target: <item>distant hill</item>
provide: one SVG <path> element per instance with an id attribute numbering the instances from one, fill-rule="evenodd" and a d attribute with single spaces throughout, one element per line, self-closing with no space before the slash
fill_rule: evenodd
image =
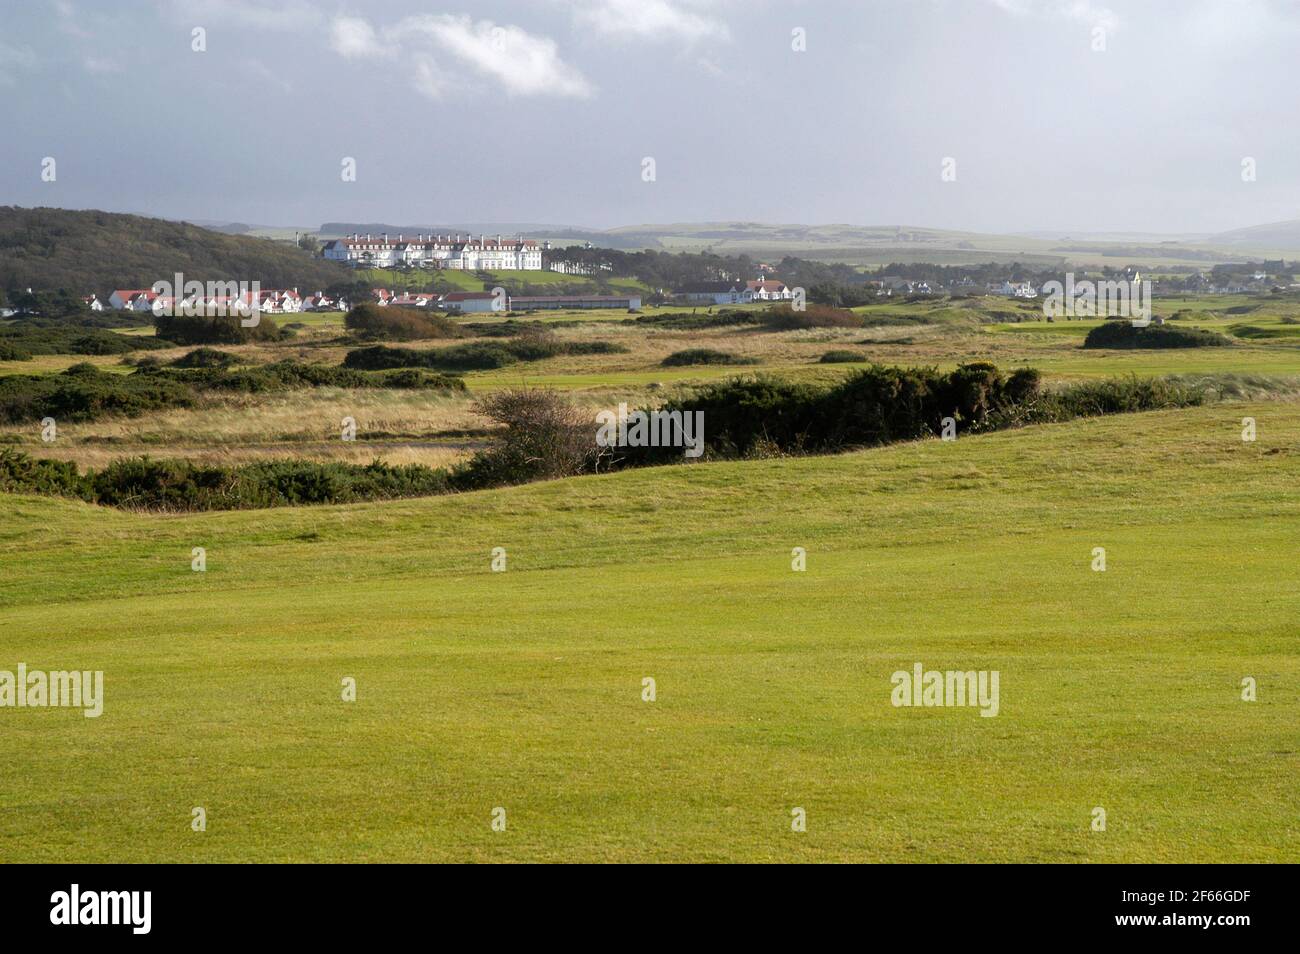
<path id="1" fill-rule="evenodd" d="M 1286 221 L 1249 227 L 1218 233 L 1209 237 L 1208 244 L 1223 246 L 1300 251 L 1300 220 Z"/>
<path id="2" fill-rule="evenodd" d="M 560 245 L 590 243 L 605 248 L 632 249 L 657 246 L 653 239 L 646 242 L 638 235 L 625 237 L 616 230 L 595 230 L 575 226 L 529 223 L 472 223 L 397 225 L 386 223 L 326 222 L 321 225 L 317 233 L 323 239 L 342 237 L 355 233 L 377 235 L 383 234 L 413 236 L 421 234 L 466 234 L 510 237 L 519 236 L 539 240 L 549 240 Z"/>
<path id="3" fill-rule="evenodd" d="M 104 297 L 116 288 L 145 288 L 180 271 L 187 281 L 259 281 L 263 287 L 296 287 L 315 290 L 350 277 L 346 266 L 314 257 L 292 245 L 266 239 L 224 234 L 186 223 L 107 212 L 0 206 L 0 289 L 61 290 Z"/>

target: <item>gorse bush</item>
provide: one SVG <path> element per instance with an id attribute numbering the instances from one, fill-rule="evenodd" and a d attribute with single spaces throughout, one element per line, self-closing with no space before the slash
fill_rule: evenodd
<path id="1" fill-rule="evenodd" d="M 476 342 L 437 349 L 429 352 L 425 358 L 426 366 L 448 370 L 465 371 L 498 369 L 515 363 L 520 360 L 505 343 L 480 343 Z"/>
<path id="2" fill-rule="evenodd" d="M 1127 321 L 1108 321 L 1090 330 L 1084 341 L 1083 348 L 1132 349 L 1153 349 L 1231 346 L 1233 342 L 1225 336 L 1205 329 L 1174 327 L 1166 325 L 1151 325 L 1144 327 L 1135 327 Z"/>
<path id="3" fill-rule="evenodd" d="M 459 378 L 441 374 L 407 375 L 399 378 L 391 375 L 374 375 L 338 366 L 307 364 L 291 360 L 251 368 L 235 369 L 216 367 L 188 369 L 142 369 L 137 372 L 189 383 L 203 390 L 260 393 L 323 387 L 353 388 L 357 389 L 390 387 L 411 388 L 420 387 L 464 392 L 466 386 Z"/>
<path id="4" fill-rule="evenodd" d="M 0 352 L 7 347 L 32 355 L 71 354 L 99 356 L 160 349 L 174 346 L 172 342 L 149 336 L 120 334 L 81 322 L 40 318 L 25 318 L 8 325 L 0 326 Z"/>
<path id="5" fill-rule="evenodd" d="M 163 314 L 155 315 L 153 319 L 157 337 L 184 345 L 240 344 L 253 342 L 278 340 L 283 336 L 275 321 L 265 314 L 260 314 L 256 325 L 246 327 L 238 315 L 209 315 L 180 313 L 172 315 Z"/>
<path id="6" fill-rule="evenodd" d="M 421 465 L 392 466 L 378 461 L 365 465 L 288 460 L 266 461 L 232 467 L 198 464 L 187 461 L 132 458 L 112 462 L 106 469 L 90 476 L 93 498 L 97 503 L 133 509 L 172 511 L 195 511 L 256 508 L 309 504 L 342 503 L 433 495 L 448 492 L 447 472 Z"/>
<path id="7" fill-rule="evenodd" d="M 149 411 L 193 406 L 204 392 L 264 393 L 315 387 L 424 389 L 463 392 L 467 389 L 461 379 L 448 374 L 427 373 L 396 375 L 363 373 L 334 366 L 310 365 L 290 361 L 241 370 L 218 367 L 185 368 L 142 366 L 129 374 L 109 373 L 83 362 L 59 374 L 0 376 L 0 423 L 27 423 L 51 416 L 59 422 L 81 422 L 115 414 L 134 417 Z"/>
<path id="8" fill-rule="evenodd" d="M 868 361 L 867 356 L 860 352 L 854 351 L 847 349 L 833 349 L 824 353 L 819 359 L 819 363 L 859 363 Z"/>
<path id="9" fill-rule="evenodd" d="M 401 368 L 432 368 L 449 371 L 489 370 L 504 367 L 522 361 L 536 361 L 561 355 L 625 353 L 628 349 L 623 346 L 607 342 L 560 342 L 544 338 L 523 337 L 515 340 L 484 342 L 473 342 L 434 349 L 393 348 L 380 345 L 350 351 L 345 357 L 343 367 L 353 369 L 379 370 Z"/>
<path id="10" fill-rule="evenodd" d="M 0 448 L 0 492 L 35 494 L 71 497 L 87 500 L 92 499 L 91 479 L 80 474 L 75 464 L 70 462 L 33 458 L 23 453 L 6 448 Z"/>
<path id="11" fill-rule="evenodd" d="M 462 329 L 454 322 L 440 314 L 393 306 L 380 306 L 373 303 L 363 303 L 354 307 L 345 315 L 344 322 L 346 329 L 362 338 L 399 341 L 454 338 L 463 336 Z"/>
<path id="12" fill-rule="evenodd" d="M 944 418 L 951 417 L 958 433 L 1067 420 L 1074 417 L 1197 405 L 1205 399 L 1201 390 L 1164 381 L 1132 379 L 1079 385 L 1046 394 L 1041 391 L 1038 371 L 1023 368 L 1008 376 L 989 364 L 975 362 L 945 373 L 933 368 L 902 368 L 873 365 L 828 388 L 758 376 L 710 384 L 665 405 L 665 411 L 704 412 L 706 448 L 713 456 L 747 456 L 762 448 L 791 452 L 820 452 L 910 440 L 941 433 Z M 634 460 L 665 460 L 672 452 L 646 448 L 629 456 Z"/>
<path id="13" fill-rule="evenodd" d="M 704 348 L 695 348 L 675 352 L 664 358 L 661 364 L 666 367 L 701 365 L 752 365 L 758 363 L 757 359 L 739 356 L 714 349 Z"/>
<path id="14" fill-rule="evenodd" d="M 0 376 L 0 421 L 8 423 L 24 423 L 52 417 L 59 422 L 80 422 L 111 414 L 135 417 L 148 411 L 172 407 L 191 406 L 196 398 L 193 391 L 180 382 L 149 376 L 139 371 L 126 375 L 107 373 L 85 363 L 70 367 L 60 374 Z"/>
<path id="15" fill-rule="evenodd" d="M 80 474 L 73 463 L 36 459 L 10 449 L 0 449 L 0 492 L 63 496 L 126 509 L 179 512 L 259 508 L 311 504 L 343 503 L 435 495 L 449 492 L 448 472 L 421 465 L 392 466 L 378 461 L 365 465 L 287 460 L 262 461 L 238 466 L 205 465 L 182 460 L 139 457 L 115 460 L 101 471 Z"/>
<path id="16" fill-rule="evenodd" d="M 208 347 L 199 347 L 170 362 L 171 367 L 184 368 L 227 368 L 236 364 L 240 361 L 237 356 L 232 354 Z"/>
<path id="17" fill-rule="evenodd" d="M 784 303 L 769 308 L 762 316 L 762 323 L 771 330 L 791 330 L 815 328 L 840 327 L 860 328 L 864 326 L 863 318 L 850 310 L 815 304 L 809 304 L 802 310 L 796 310 L 789 304 Z"/>

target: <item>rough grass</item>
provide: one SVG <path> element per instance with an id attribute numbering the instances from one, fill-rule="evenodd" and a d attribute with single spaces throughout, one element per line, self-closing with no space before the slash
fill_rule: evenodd
<path id="1" fill-rule="evenodd" d="M 0 498 L 0 656 L 8 667 L 104 669 L 107 699 L 99 720 L 66 710 L 3 710 L 7 775 L 0 789 L 0 861 L 239 861 L 1294 861 L 1300 854 L 1296 788 L 1300 682 L 1294 624 L 1300 613 L 1298 405 L 1269 403 L 1130 415 L 828 457 L 660 468 L 447 498 L 379 504 L 173 517 L 139 516 L 43 498 Z M 987 720 L 970 709 L 893 709 L 889 675 L 918 661 L 928 667 L 1000 670 L 1001 715 Z M 1259 702 L 1240 701 L 1241 678 L 1258 679 Z M 191 547 L 207 547 L 207 573 L 190 571 Z M 1258 419 L 1258 441 L 1240 441 L 1241 416 Z M 357 703 L 339 701 L 342 677 L 357 678 Z M 208 832 L 189 830 L 192 807 L 208 809 Z M 808 548 L 808 571 L 790 572 L 793 546 Z M 508 550 L 507 572 L 489 572 L 492 547 Z M 1107 547 L 1108 571 L 1089 571 L 1094 546 Z M 794 806 L 808 810 L 808 832 L 789 830 Z M 1088 830 L 1094 806 L 1107 809 L 1108 831 Z M 508 809 L 507 832 L 490 830 L 493 807 Z M 657 702 L 641 702 L 642 678 L 657 680 Z"/>

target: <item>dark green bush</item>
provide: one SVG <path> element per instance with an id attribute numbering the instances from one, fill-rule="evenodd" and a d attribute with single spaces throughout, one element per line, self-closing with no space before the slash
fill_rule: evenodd
<path id="1" fill-rule="evenodd" d="M 433 364 L 427 359 L 431 352 L 405 348 L 394 348 L 381 345 L 374 345 L 368 347 L 352 350 L 348 352 L 343 361 L 343 367 L 358 370 L 385 370 L 401 368 L 429 367 Z"/>
<path id="2" fill-rule="evenodd" d="M 250 327 L 244 326 L 239 316 L 233 315 L 212 316 L 199 314 L 192 315 L 183 313 L 171 315 L 162 314 L 154 316 L 154 325 L 159 338 L 186 345 L 239 344 L 260 341 L 273 341 L 281 338 L 281 332 L 274 320 L 264 314 L 259 315 L 257 324 Z"/>
<path id="3" fill-rule="evenodd" d="M 170 362 L 172 367 L 183 368 L 227 368 L 239 363 L 239 358 L 235 355 L 208 347 L 199 347 Z"/>
<path id="4" fill-rule="evenodd" d="M 630 349 L 620 344 L 603 341 L 587 341 L 583 342 L 571 342 L 560 344 L 560 353 L 567 355 L 614 354 L 630 353 Z"/>
<path id="5" fill-rule="evenodd" d="M 758 363 L 757 359 L 743 357 L 713 349 L 703 348 L 696 348 L 679 351 L 666 357 L 661 363 L 665 367 L 700 365 L 750 365 Z"/>
<path id="6" fill-rule="evenodd" d="M 861 316 L 849 310 L 816 304 L 807 304 L 803 310 L 796 310 L 789 304 L 784 303 L 769 308 L 762 316 L 762 323 L 771 330 L 790 330 L 832 327 L 864 327 L 864 321 Z"/>
<path id="7" fill-rule="evenodd" d="M 447 347 L 428 352 L 428 366 L 449 370 L 463 371 L 496 369 L 515 363 L 519 358 L 503 344 L 473 342 L 466 344 Z"/>
<path id="8" fill-rule="evenodd" d="M 92 492 L 89 478 L 81 475 L 74 463 L 47 459 L 37 459 L 4 447 L 0 452 L 0 492 L 49 495 L 71 497 L 87 500 L 91 499 Z"/>
<path id="9" fill-rule="evenodd" d="M 1233 342 L 1225 336 L 1209 330 L 1158 325 L 1135 327 L 1128 321 L 1108 321 L 1090 330 L 1084 341 L 1083 348 L 1128 349 L 1158 349 L 1230 346 Z"/>
<path id="10" fill-rule="evenodd" d="M 397 389 L 441 390 L 466 393 L 467 387 L 464 381 L 455 375 L 428 371 L 423 369 L 406 368 L 378 374 L 372 380 L 376 382 L 374 386 Z"/>
<path id="11" fill-rule="evenodd" d="M 172 342 L 148 335 L 126 335 L 113 332 L 79 321 L 35 317 L 22 319 L 0 327 L 0 351 L 8 346 L 31 355 L 65 354 L 102 355 L 122 354 L 133 351 L 155 350 L 174 346 Z"/>
<path id="12" fill-rule="evenodd" d="M 865 362 L 869 359 L 863 353 L 845 349 L 833 349 L 824 353 L 819 360 L 819 363 L 852 363 Z"/>
<path id="13" fill-rule="evenodd" d="M 560 355 L 624 353 L 629 349 L 609 342 L 560 342 L 546 338 L 523 337 L 512 340 L 487 342 L 473 342 L 435 349 L 395 348 L 379 345 L 353 350 L 346 355 L 343 364 L 346 369 L 385 370 L 400 368 L 431 368 L 452 371 L 487 370 L 504 367 L 519 361 L 536 361 Z"/>
<path id="14" fill-rule="evenodd" d="M 344 324 L 347 329 L 360 337 L 379 340 L 414 340 L 455 338 L 463 335 L 462 329 L 454 322 L 440 314 L 393 306 L 381 306 L 371 303 L 364 303 L 354 307 L 345 315 Z"/>
<path id="15" fill-rule="evenodd" d="M 714 455 L 745 456 L 763 447 L 775 447 L 784 452 L 821 451 L 914 439 L 941 432 L 943 418 L 952 416 L 959 432 L 992 428 L 1005 418 L 1005 409 L 1020 404 L 1033 404 L 1039 397 L 1037 372 L 1026 369 L 1005 378 L 992 364 L 966 364 L 947 374 L 932 368 L 902 368 L 873 365 L 830 387 L 791 383 L 763 376 L 735 379 L 698 388 L 690 397 L 667 403 L 665 410 L 703 411 L 706 446 Z M 634 456 L 663 457 L 663 452 L 645 452 Z"/>
<path id="16" fill-rule="evenodd" d="M 213 391 L 232 391 L 246 393 L 265 393 L 316 387 L 363 388 L 433 388 L 462 391 L 466 388 L 458 378 L 443 374 L 408 375 L 398 378 L 388 375 L 373 375 L 340 366 L 307 364 L 291 360 L 282 361 L 253 368 L 233 369 L 218 367 L 144 370 L 136 372 L 188 383 L 199 389 Z"/>
<path id="17" fill-rule="evenodd" d="M 95 501 L 102 504 L 137 509 L 172 511 L 193 511 L 254 508 L 310 504 L 341 503 L 439 494 L 447 491 L 447 473 L 421 465 L 392 466 L 377 461 L 367 465 L 290 460 L 268 461 L 232 467 L 197 464 L 182 460 L 156 460 L 142 457 L 114 461 L 106 469 L 91 476 Z"/>
<path id="18" fill-rule="evenodd" d="M 38 421 L 48 416 L 59 422 L 87 421 L 110 413 L 134 417 L 151 410 L 194 404 L 193 391 L 181 382 L 158 378 L 139 371 L 126 375 L 103 372 L 89 364 L 78 364 L 59 374 L 0 376 L 0 421 L 15 423 Z"/>
<path id="19" fill-rule="evenodd" d="M 0 360 L 5 361 L 26 361 L 32 359 L 32 354 L 16 345 L 0 339 Z"/>

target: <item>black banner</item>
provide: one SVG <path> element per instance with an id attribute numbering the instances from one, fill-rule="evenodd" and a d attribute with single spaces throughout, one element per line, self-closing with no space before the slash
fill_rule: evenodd
<path id="1" fill-rule="evenodd" d="M 401 866 L 11 866 L 0 868 L 4 886 L 0 911 L 6 940 L 76 935 L 79 941 L 111 937 L 128 942 L 262 938 L 372 939 L 378 929 L 413 931 L 432 924 L 500 927 L 502 922 L 554 926 L 538 934 L 571 930 L 573 919 L 588 916 L 647 929 L 661 920 L 698 916 L 746 935 L 745 917 L 762 912 L 749 927 L 762 931 L 771 918 L 788 919 L 792 927 L 816 918 L 819 927 L 841 923 L 860 934 L 893 927 L 943 939 L 1064 938 L 1131 935 L 1177 945 L 1279 936 L 1292 921 L 1292 866 L 905 866 L 697 872 L 709 882 L 682 892 L 694 875 L 677 869 L 661 886 L 652 885 L 665 871 L 603 872 L 596 887 L 589 872 L 576 867 L 546 873 L 544 887 L 531 884 L 532 873 L 498 873 L 479 868 L 448 872 Z M 570 901 L 555 889 L 571 880 Z"/>

